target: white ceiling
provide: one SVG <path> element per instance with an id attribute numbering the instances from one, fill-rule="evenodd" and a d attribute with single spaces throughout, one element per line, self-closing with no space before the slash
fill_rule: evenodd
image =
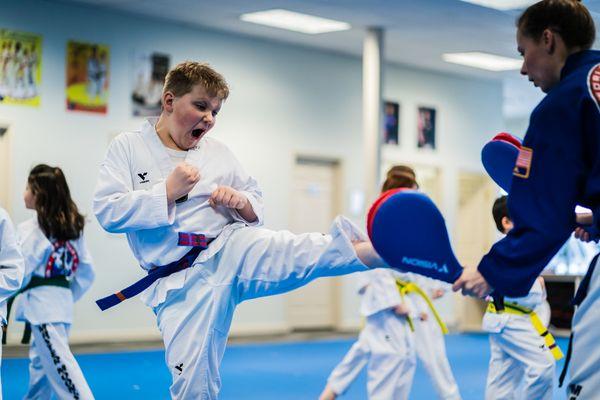
<path id="1" fill-rule="evenodd" d="M 520 87 L 519 82 L 523 81 L 523 87 L 529 83 L 524 79 L 520 79 L 517 71 L 495 73 L 447 63 L 440 58 L 444 52 L 484 51 L 499 55 L 518 58 L 515 42 L 515 19 L 519 14 L 519 10 L 505 12 L 482 7 L 457 0 L 255 0 L 218 0 L 214 1 L 196 0 L 49 0 L 84 4 L 183 23 L 190 25 L 214 29 L 332 51 L 361 56 L 365 28 L 373 26 L 385 29 L 385 59 L 390 62 L 443 72 L 490 79 L 499 79 L 512 81 L 510 85 L 515 91 Z M 348 31 L 310 35 L 257 25 L 239 20 L 242 13 L 264 10 L 278 8 L 349 22 L 353 28 Z M 600 0 L 585 0 L 584 3 L 593 13 L 598 25 L 600 21 Z M 522 96 L 535 92 L 524 89 Z M 509 97 L 521 97 L 513 92 Z"/>

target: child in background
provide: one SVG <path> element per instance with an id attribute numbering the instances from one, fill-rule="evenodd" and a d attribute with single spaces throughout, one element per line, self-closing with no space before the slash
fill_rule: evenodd
<path id="1" fill-rule="evenodd" d="M 423 365 L 440 400 L 460 400 L 461 397 L 458 386 L 453 375 L 446 351 L 445 342 L 445 335 L 448 331 L 431 300 L 435 300 L 443 296 L 449 288 L 449 284 L 413 273 L 402 273 L 396 272 L 396 281 L 400 290 L 408 295 L 415 308 L 413 321 L 416 351 L 418 360 Z"/>
<path id="2" fill-rule="evenodd" d="M 440 399 L 460 399 L 459 389 L 454 379 L 446 354 L 444 336 L 447 330 L 429 299 L 429 295 L 434 299 L 441 297 L 445 291 L 443 283 L 411 273 L 402 273 L 395 271 L 383 271 L 376 275 L 374 271 L 360 274 L 361 314 L 367 318 L 367 325 L 342 361 L 331 373 L 326 387 L 321 395 L 320 400 L 332 400 L 346 391 L 365 365 L 369 362 L 368 383 L 369 399 L 408 398 L 416 365 L 415 354 L 423 364 L 432 381 Z M 418 189 L 414 171 L 410 167 L 399 165 L 389 169 L 381 193 L 398 188 Z M 387 325 L 370 323 L 370 316 L 382 313 L 390 320 Z M 383 365 L 376 360 L 377 353 L 385 351 L 393 361 Z M 394 335 L 389 335 L 385 330 L 394 329 Z M 389 343 L 392 336 L 397 343 Z"/>
<path id="3" fill-rule="evenodd" d="M 93 399 L 92 393 L 69 347 L 68 337 L 73 318 L 74 303 L 88 290 L 94 279 L 92 261 L 83 237 L 84 219 L 73 201 L 62 169 L 41 164 L 35 167 L 30 172 L 24 198 L 26 208 L 36 210 L 36 216 L 18 226 L 18 234 L 25 261 L 25 273 L 24 286 L 16 306 L 16 319 L 31 324 L 33 337 L 30 349 L 29 386 L 25 399 L 51 398 L 52 394 L 59 399 Z"/>
<path id="4" fill-rule="evenodd" d="M 548 314 L 544 307 L 545 291 L 542 278 L 537 279 L 526 297 L 514 298 L 505 298 L 505 310 L 498 313 L 491 301 L 483 319 L 482 328 L 489 333 L 491 352 L 485 398 L 491 400 L 514 398 L 524 399 L 551 400 L 553 395 L 553 382 L 555 374 L 555 359 L 561 359 L 562 353 L 547 330 Z M 506 234 L 514 227 L 508 212 L 507 196 L 502 196 L 496 200 L 493 206 L 493 216 L 499 232 Z"/>
<path id="5" fill-rule="evenodd" d="M 360 314 L 366 319 L 365 325 L 356 341 L 342 360 L 330 374 L 327 385 L 318 400 L 333 400 L 344 393 L 366 364 L 368 371 L 367 385 L 368 399 L 375 400 L 395 399 L 399 400 L 408 399 L 412 385 L 416 364 L 415 341 L 409 320 L 415 317 L 415 308 L 408 297 L 403 296 L 398 289 L 395 272 L 387 269 L 377 269 L 359 274 L 358 292 L 361 296 Z"/>

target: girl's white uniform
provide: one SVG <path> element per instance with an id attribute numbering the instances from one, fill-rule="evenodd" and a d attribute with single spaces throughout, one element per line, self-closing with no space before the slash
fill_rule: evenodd
<path id="1" fill-rule="evenodd" d="M 30 362 L 29 372 L 30 378 L 26 399 L 50 399 L 53 393 L 58 399 L 93 399 L 92 393 L 68 345 L 68 337 L 73 318 L 74 303 L 88 290 L 94 279 L 91 256 L 87 250 L 83 236 L 77 239 L 61 244 L 49 240 L 42 232 L 35 217 L 18 225 L 18 234 L 25 260 L 25 278 L 23 283 L 25 287 L 32 279 L 66 276 L 70 283 L 70 287 L 65 287 L 46 285 L 34 287 L 21 293 L 15 305 L 15 319 L 28 322 L 32 325 L 32 341 L 29 354 Z"/>

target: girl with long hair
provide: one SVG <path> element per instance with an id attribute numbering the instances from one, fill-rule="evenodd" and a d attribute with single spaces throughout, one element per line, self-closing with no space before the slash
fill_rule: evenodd
<path id="1" fill-rule="evenodd" d="M 83 235 L 85 220 L 72 199 L 64 174 L 60 168 L 41 164 L 31 170 L 24 195 L 25 207 L 36 211 L 36 216 L 18 226 L 17 230 L 25 260 L 25 279 L 16 311 L 16 319 L 30 324 L 33 338 L 30 350 L 30 383 L 25 399 L 49 399 L 53 395 L 60 399 L 93 399 L 92 393 L 69 347 L 68 338 L 73 316 L 74 303 L 88 290 L 94 279 L 92 260 L 86 247 Z"/>

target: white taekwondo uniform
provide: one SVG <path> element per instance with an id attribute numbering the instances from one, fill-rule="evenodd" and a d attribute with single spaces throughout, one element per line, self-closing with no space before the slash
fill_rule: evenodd
<path id="1" fill-rule="evenodd" d="M 20 294 L 15 305 L 15 319 L 30 323 L 32 327 L 32 340 L 29 355 L 29 387 L 25 399 L 50 399 L 53 393 L 58 399 L 93 399 L 92 393 L 75 358 L 69 348 L 68 337 L 73 318 L 74 303 L 90 288 L 94 278 L 92 259 L 87 249 L 83 235 L 77 239 L 64 242 L 48 239 L 38 225 L 37 216 L 24 222 L 18 226 L 18 234 L 25 261 L 25 270 L 24 287 L 33 280 L 40 282 L 49 278 L 65 277 L 68 282 L 68 287 L 45 284 L 27 289 Z"/>
<path id="2" fill-rule="evenodd" d="M 94 198 L 94 212 L 101 225 L 109 232 L 126 233 L 130 247 L 142 267 L 147 271 L 179 260 L 190 250 L 190 246 L 178 246 L 179 233 L 203 234 L 214 241 L 198 255 L 191 267 L 172 274 L 155 282 L 142 293 L 142 301 L 154 310 L 166 349 L 166 363 L 172 374 L 171 397 L 178 399 L 216 399 L 220 388 L 219 365 L 224 352 L 231 321 L 236 306 L 244 300 L 287 292 L 304 285 L 318 277 L 340 275 L 369 269 L 357 258 L 352 241 L 365 239 L 364 234 L 343 217 L 336 218 L 329 234 L 311 233 L 296 235 L 286 231 L 277 232 L 257 227 L 263 222 L 262 195 L 255 180 L 246 173 L 229 149 L 223 144 L 210 136 L 202 138 L 196 148 L 187 151 L 185 162 L 199 169 L 201 177 L 184 202 L 167 205 L 166 179 L 176 165 L 154 129 L 157 119 L 149 119 L 139 131 L 122 133 L 113 140 L 102 163 Z M 221 207 L 214 209 L 208 204 L 209 195 L 219 186 L 230 186 L 246 196 L 258 218 L 252 225 L 243 220 L 237 211 Z"/>
<path id="3" fill-rule="evenodd" d="M 460 393 L 452 373 L 446 354 L 443 329 L 432 314 L 432 310 L 426 300 L 416 292 L 410 291 L 403 299 L 411 309 L 409 314 L 415 331 L 410 334 L 415 338 L 407 344 L 413 343 L 418 359 L 422 362 L 434 385 L 436 391 L 440 399 L 460 399 Z M 370 353 L 367 341 L 361 335 L 348 352 L 341 364 L 337 366 L 330 376 L 328 383 L 336 393 L 344 393 L 368 361 Z M 391 271 L 394 279 L 400 279 L 405 282 L 417 283 L 425 291 L 432 292 L 437 289 L 447 289 L 448 284 L 411 273 L 402 273 L 395 271 Z M 380 303 L 386 304 L 386 300 L 397 299 L 398 285 L 384 285 L 378 291 L 372 292 L 377 296 L 373 299 L 363 298 L 362 304 L 374 304 L 376 309 Z M 367 287 L 369 273 L 363 273 L 358 276 L 364 276 L 359 283 L 360 287 Z M 386 289 L 393 291 L 387 298 L 381 291 Z M 420 319 L 421 313 L 428 313 L 428 319 L 424 321 Z M 362 310 L 363 314 L 369 311 L 368 306 Z"/>
<path id="4" fill-rule="evenodd" d="M 413 311 L 414 307 L 408 298 L 402 298 L 398 290 L 393 271 L 385 269 L 377 269 L 360 274 L 359 286 L 361 298 L 360 314 L 366 318 L 366 323 L 357 340 L 343 359 L 333 370 L 328 379 L 328 384 L 337 395 L 343 394 L 366 365 L 368 370 L 367 389 L 370 400 L 408 399 L 416 366 L 416 359 L 414 339 L 406 317 L 397 315 L 392 309 L 404 302 Z"/>
<path id="5" fill-rule="evenodd" d="M 488 400 L 513 399 L 552 399 L 555 373 L 555 360 L 544 339 L 536 330 L 529 314 L 518 315 L 507 312 L 499 313 L 492 312 L 488 310 L 483 317 L 482 329 L 490 333 L 489 338 L 491 350 L 485 397 Z M 540 320 L 547 324 L 549 317 L 544 305 L 545 301 L 545 290 L 537 279 L 526 297 L 504 299 L 505 305 L 514 304 L 540 313 Z"/>
<path id="6" fill-rule="evenodd" d="M 427 301 L 419 293 L 412 291 L 409 296 L 416 308 L 417 318 L 414 318 L 415 342 L 418 360 L 422 363 L 433 384 L 439 399 L 444 400 L 460 400 L 461 398 L 458 386 L 453 375 L 446 352 L 444 329 L 436 319 Z M 434 291 L 439 290 L 448 291 L 449 284 L 412 273 L 403 273 L 399 276 L 418 285 L 427 296 L 431 297 Z M 421 313 L 427 314 L 427 320 L 420 319 Z"/>

